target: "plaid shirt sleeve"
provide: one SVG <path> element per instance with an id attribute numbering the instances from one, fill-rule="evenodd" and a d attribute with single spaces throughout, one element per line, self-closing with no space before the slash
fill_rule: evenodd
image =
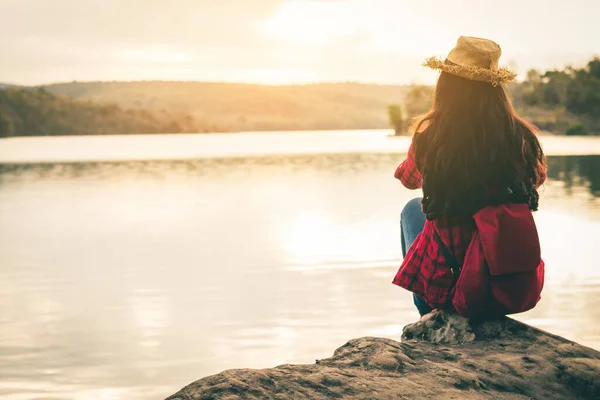
<path id="1" fill-rule="evenodd" d="M 422 182 L 422 177 L 421 173 L 417 169 L 414 149 L 411 143 L 408 153 L 407 159 L 398 166 L 394 174 L 395 178 L 400 180 L 405 187 L 409 189 L 417 189 L 421 188 Z"/>

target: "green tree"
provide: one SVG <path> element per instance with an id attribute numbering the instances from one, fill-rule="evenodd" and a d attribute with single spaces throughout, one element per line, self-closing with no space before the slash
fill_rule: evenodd
<path id="1" fill-rule="evenodd" d="M 551 70 L 541 73 L 536 70 L 528 71 L 526 80 L 509 88 L 509 92 L 512 98 L 514 107 L 526 117 L 541 128 L 556 132 L 564 132 L 569 135 L 576 134 L 598 134 L 600 130 L 600 58 L 596 57 L 589 61 L 585 67 L 581 68 L 566 67 L 561 70 Z"/>
<path id="2" fill-rule="evenodd" d="M 567 129 L 565 134 L 568 136 L 576 136 L 587 135 L 587 131 L 584 126 L 580 123 L 577 123 L 572 125 Z"/>
<path id="3" fill-rule="evenodd" d="M 522 94 L 523 102 L 527 105 L 532 106 L 536 106 L 542 103 L 542 96 L 539 92 L 542 84 L 543 86 L 542 77 L 539 71 L 534 69 L 530 69 L 527 73 L 526 78 L 522 85 Z"/>
<path id="4" fill-rule="evenodd" d="M 402 107 L 398 104 L 392 104 L 388 106 L 388 116 L 390 124 L 395 130 L 395 135 L 400 135 L 405 132 L 405 122 L 403 118 Z"/>
<path id="5" fill-rule="evenodd" d="M 577 115 L 586 116 L 596 120 L 600 119 L 600 58 L 595 58 L 589 62 L 586 68 L 575 71 L 574 76 L 568 87 L 567 94 L 566 109 Z"/>
<path id="6" fill-rule="evenodd" d="M 567 89 L 571 78 L 567 71 L 548 71 L 542 76 L 541 99 L 545 105 L 551 108 L 564 104 L 567 97 Z"/>

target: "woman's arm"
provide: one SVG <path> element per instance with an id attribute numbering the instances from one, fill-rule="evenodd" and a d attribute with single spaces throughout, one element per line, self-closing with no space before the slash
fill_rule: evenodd
<path id="1" fill-rule="evenodd" d="M 407 159 L 398 166 L 394 174 L 395 178 L 399 179 L 406 188 L 411 189 L 417 189 L 421 188 L 422 182 L 422 176 L 417 168 L 414 149 L 412 143 L 408 152 Z"/>

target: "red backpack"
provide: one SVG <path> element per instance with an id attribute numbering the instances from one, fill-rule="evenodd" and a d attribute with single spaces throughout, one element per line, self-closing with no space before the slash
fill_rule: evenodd
<path id="1" fill-rule="evenodd" d="M 474 215 L 477 229 L 467 250 L 464 262 L 461 267 L 435 233 L 447 262 L 454 271 L 458 270 L 456 283 L 453 289 L 452 305 L 461 316 L 502 315 L 524 312 L 533 308 L 540 299 L 544 278 L 544 263 L 541 259 L 539 239 L 532 213 L 526 204 L 504 204 L 484 208 Z"/>

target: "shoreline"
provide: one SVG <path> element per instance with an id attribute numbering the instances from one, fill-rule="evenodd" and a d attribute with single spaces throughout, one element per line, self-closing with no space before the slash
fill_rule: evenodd
<path id="1" fill-rule="evenodd" d="M 0 164 L 43 164 L 99 162 L 153 161 L 251 157 L 285 156 L 321 154 L 349 154 L 354 153 L 371 154 L 406 154 L 411 140 L 409 136 L 391 136 L 389 128 L 381 130 L 270 132 L 229 133 L 211 134 L 189 134 L 74 136 L 21 137 L 0 139 Z M 600 155 L 600 136 L 571 137 L 548 135 L 540 135 L 546 156 L 575 155 Z"/>

